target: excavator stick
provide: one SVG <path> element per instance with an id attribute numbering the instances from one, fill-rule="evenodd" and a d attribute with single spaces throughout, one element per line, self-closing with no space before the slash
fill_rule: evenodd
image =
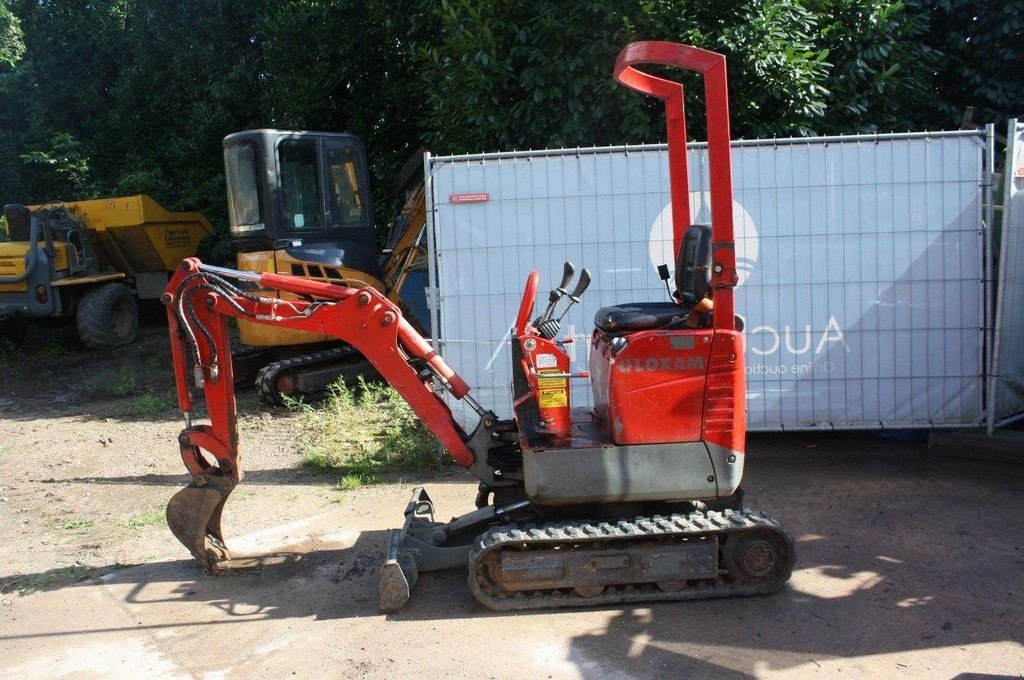
<path id="1" fill-rule="evenodd" d="M 231 556 L 225 544 L 221 527 L 221 517 L 224 506 L 237 483 L 231 476 L 209 476 L 197 475 L 189 485 L 175 494 L 167 504 L 166 519 L 172 534 L 185 546 L 208 573 L 215 574 L 221 570 L 221 565 L 230 560 Z"/>

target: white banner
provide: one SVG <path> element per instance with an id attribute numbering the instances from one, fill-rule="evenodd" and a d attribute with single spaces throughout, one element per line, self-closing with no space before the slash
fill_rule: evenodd
<path id="1" fill-rule="evenodd" d="M 751 430 L 924 427 L 978 423 L 982 417 L 983 276 L 982 183 L 984 137 L 979 133 L 954 133 L 739 142 L 733 148 L 735 227 L 741 276 L 736 311 L 746 320 L 749 424 Z M 430 158 L 432 250 L 439 304 L 432 329 L 448 362 L 473 386 L 477 400 L 504 415 L 510 414 L 508 332 L 527 273 L 536 267 L 542 274 L 541 306 L 559 277 L 564 259 L 591 270 L 595 282 L 562 327 L 575 339 L 573 370 L 586 370 L 586 351 L 596 309 L 618 303 L 669 299 L 655 266 L 673 263 L 666 154 L 663 145 Z M 690 148 L 693 221 L 708 221 L 705 149 Z M 574 380 L 573 406 L 590 405 L 590 384 Z"/>

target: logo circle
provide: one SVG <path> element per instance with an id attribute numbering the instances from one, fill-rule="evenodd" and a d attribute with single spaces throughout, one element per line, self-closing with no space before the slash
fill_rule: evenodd
<path id="1" fill-rule="evenodd" d="M 737 286 L 743 285 L 753 272 L 759 256 L 759 246 L 757 229 L 753 219 L 741 204 L 733 199 L 733 225 L 736 253 L 736 263 L 739 280 Z M 650 260 L 654 267 L 666 263 L 673 277 L 677 255 L 673 246 L 673 226 L 671 201 L 660 212 L 651 226 L 648 243 Z M 690 192 L 690 224 L 701 223 L 710 224 L 710 192 Z"/>

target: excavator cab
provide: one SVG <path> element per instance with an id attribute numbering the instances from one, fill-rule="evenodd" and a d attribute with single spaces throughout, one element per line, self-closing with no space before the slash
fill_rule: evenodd
<path id="1" fill-rule="evenodd" d="M 392 237 L 399 246 L 383 253 L 378 243 L 366 151 L 360 139 L 348 133 L 291 131 L 263 129 L 232 133 L 223 141 L 230 230 L 237 252 L 237 268 L 245 272 L 285 274 L 346 286 L 376 288 L 398 304 L 409 273 L 419 264 L 417 243 L 425 221 L 422 189 L 410 195 L 405 212 L 419 217 L 397 221 L 403 227 Z M 278 405 L 284 396 L 315 396 L 338 378 L 351 379 L 361 375 L 372 375 L 372 368 L 358 354 L 325 334 L 256 324 L 246 320 L 238 320 L 240 342 L 259 351 L 249 351 L 241 375 L 254 376 L 263 401 Z M 424 292 L 412 286 L 405 293 L 415 311 L 425 306 Z M 262 291 L 266 295 L 295 298 L 280 291 Z"/>
<path id="2" fill-rule="evenodd" d="M 284 131 L 263 129 L 234 133 L 223 139 L 230 231 L 237 250 L 237 267 L 244 271 L 280 273 L 354 285 L 369 285 L 382 290 L 380 257 L 376 237 L 365 147 L 356 136 L 345 133 Z M 249 346 L 276 347 L 326 342 L 331 339 L 323 335 L 262 327 L 242 321 L 239 325 L 241 342 Z"/>
<path id="3" fill-rule="evenodd" d="M 364 270 L 375 270 L 377 266 L 377 246 L 365 148 L 357 137 L 344 133 L 256 130 L 231 134 L 223 140 L 231 235 L 240 252 L 285 249 L 303 259 Z"/>

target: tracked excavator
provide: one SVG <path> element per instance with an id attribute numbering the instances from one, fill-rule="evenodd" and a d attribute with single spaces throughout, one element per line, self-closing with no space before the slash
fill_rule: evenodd
<path id="1" fill-rule="evenodd" d="M 396 183 L 407 199 L 401 213 L 393 225 L 384 251 L 378 246 L 365 147 L 356 136 L 346 133 L 260 129 L 234 133 L 223 140 L 230 229 L 240 271 L 280 273 L 352 287 L 374 287 L 407 312 L 425 306 L 424 287 L 410 280 L 410 273 L 425 269 L 425 251 L 421 243 L 425 218 L 425 202 L 417 164 L 407 163 Z M 238 334 L 243 347 L 236 351 L 237 372 L 255 382 L 261 399 L 269 404 L 281 404 L 285 396 L 316 398 L 335 380 L 373 375 L 372 365 L 348 344 L 322 334 L 238 320 Z M 261 295 L 295 299 L 289 292 L 266 290 Z"/>
<path id="2" fill-rule="evenodd" d="M 180 452 L 193 481 L 170 500 L 166 516 L 174 534 L 210 573 L 230 568 L 232 559 L 219 524 L 225 502 L 242 477 L 226 319 L 339 337 L 363 354 L 413 409 L 454 459 L 479 479 L 475 510 L 446 522 L 436 520 L 433 504 L 423 487 L 414 490 L 401 527 L 391 530 L 380 574 L 380 610 L 391 613 L 405 605 L 421 572 L 467 567 L 469 589 L 485 607 L 505 611 L 763 594 L 779 590 L 790 576 L 795 560 L 794 541 L 778 522 L 763 513 L 744 508 L 740 489 L 745 457 L 745 378 L 741 322 L 734 312 L 735 264 L 726 65 L 723 55 L 671 42 L 636 42 L 623 48 L 613 72 L 622 85 L 664 100 L 667 113 L 670 179 L 676 259 L 674 299 L 664 302 L 625 303 L 599 310 L 590 342 L 588 373 L 572 373 L 559 326 L 565 310 L 584 294 L 591 277 L 584 268 L 573 286 L 574 267 L 568 264 L 544 311 L 534 314 L 540 275 L 535 270 L 527 277 L 511 337 L 513 414 L 504 418 L 475 401 L 469 387 L 380 291 L 267 272 L 243 272 L 206 265 L 195 259 L 184 260 L 165 292 L 178 397 L 187 425 L 179 437 Z M 639 70 L 642 65 L 674 66 L 704 75 L 711 201 L 711 225 L 690 225 L 683 85 Z M 571 382 L 590 379 L 595 407 L 572 409 Z M 454 418 L 446 399 L 465 401 L 478 416 L 474 427 L 465 430 Z M 190 377 L 204 393 L 210 424 L 193 423 Z M 267 298 L 260 290 L 285 291 L 294 298 Z"/>

